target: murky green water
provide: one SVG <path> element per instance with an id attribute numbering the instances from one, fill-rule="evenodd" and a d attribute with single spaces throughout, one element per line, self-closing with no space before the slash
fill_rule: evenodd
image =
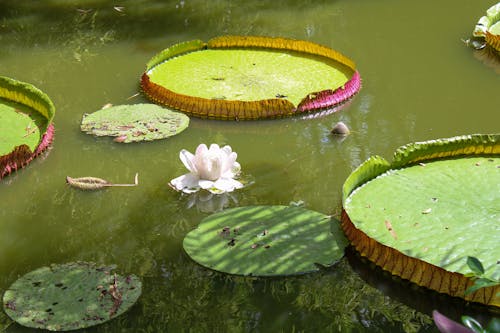
<path id="1" fill-rule="evenodd" d="M 0 291 L 6 288 L 20 275 L 44 265 L 82 260 L 117 264 L 121 271 L 137 273 L 144 281 L 144 294 L 132 311 L 107 324 L 88 330 L 94 332 L 296 332 L 436 332 L 428 315 L 435 308 L 457 319 L 463 313 L 473 314 L 485 321 L 490 315 L 483 309 L 463 308 L 463 304 L 396 282 L 350 253 L 335 269 L 302 277 L 257 280 L 229 277 L 208 271 L 194 263 L 182 252 L 182 237 L 207 215 L 208 209 L 255 204 L 285 204 L 302 199 L 308 208 L 334 215 L 340 212 L 340 191 L 345 177 L 359 164 L 374 153 L 389 158 L 398 146 L 411 142 L 470 133 L 498 133 L 500 103 L 498 65 L 493 68 L 481 62 L 460 40 L 470 33 L 476 21 L 494 1 L 398 1 L 394 0 L 284 1 L 123 1 L 117 9 L 108 1 L 25 1 L 0 1 L 0 74 L 35 84 L 49 95 L 56 105 L 56 138 L 50 154 L 0 182 Z M 157 52 L 175 42 L 199 38 L 204 40 L 226 34 L 282 36 L 313 41 L 335 48 L 355 60 L 363 80 L 363 89 L 342 111 L 326 117 L 307 120 L 293 119 L 253 122 L 227 122 L 192 119 L 189 129 L 176 137 L 152 143 L 121 145 L 107 138 L 95 138 L 79 132 L 81 115 L 99 109 L 102 105 L 146 102 L 142 96 L 127 99 L 138 92 L 138 82 L 148 60 Z M 185 172 L 177 154 L 183 147 L 192 151 L 200 143 L 230 144 L 238 154 L 243 171 L 254 178 L 255 184 L 237 192 L 225 202 L 198 203 L 188 209 L 191 202 L 166 186 L 169 180 Z M 119 183 L 131 182 L 138 171 L 140 186 L 133 188 L 116 188 L 98 192 L 80 192 L 66 186 L 65 177 L 95 176 Z M 340 120 L 349 125 L 354 133 L 341 142 L 328 135 L 333 124 Z M 31 331 L 12 324 L 7 332 Z"/>

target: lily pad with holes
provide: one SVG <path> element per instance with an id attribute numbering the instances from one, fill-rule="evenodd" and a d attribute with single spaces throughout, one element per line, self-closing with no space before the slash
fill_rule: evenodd
<path id="1" fill-rule="evenodd" d="M 115 266 L 101 267 L 92 263 L 78 262 L 40 268 L 24 275 L 12 284 L 4 294 L 3 298 L 4 310 L 11 319 L 24 326 L 55 331 L 65 331 L 79 329 L 103 323 L 112 319 L 128 310 L 137 300 L 141 294 L 142 286 L 140 280 L 134 275 L 121 276 L 113 272 Z"/>
<path id="2" fill-rule="evenodd" d="M 343 255 L 344 245 L 341 241 L 337 242 L 338 237 L 342 238 L 341 232 L 332 233 L 332 220 L 329 216 L 299 207 L 283 206 L 249 206 L 230 209 L 209 216 L 202 220 L 198 227 L 187 234 L 183 242 L 184 249 L 193 260 L 208 268 L 225 273 L 250 276 L 267 276 L 294 275 L 317 271 L 322 266 L 329 266 L 337 262 Z"/>
<path id="3" fill-rule="evenodd" d="M 469 256 L 478 258 L 485 266 L 484 278 L 500 279 L 500 248 L 497 243 L 500 238 L 500 135 L 469 135 L 409 144 L 398 149 L 392 163 L 376 156 L 369 159 L 351 174 L 344 184 L 342 226 L 348 239 L 362 255 L 367 257 L 385 270 L 423 286 L 440 292 L 493 306 L 500 306 L 499 286 L 483 288 L 474 293 L 465 295 L 465 290 L 473 284 L 467 262 Z"/>
<path id="4" fill-rule="evenodd" d="M 55 111 L 54 105 L 48 96 L 39 89 L 28 83 L 21 82 L 7 77 L 0 76 L 0 179 L 14 171 L 26 165 L 38 155 L 48 148 L 52 141 L 54 132 L 53 125 L 51 124 Z"/>
<path id="5" fill-rule="evenodd" d="M 177 112 L 152 104 L 136 104 L 132 105 L 120 105 L 102 109 L 93 113 L 84 115 L 81 124 L 81 130 L 89 134 L 97 136 L 114 136 L 116 142 L 131 143 L 129 142 L 149 141 L 167 138 L 178 134 L 187 128 L 189 124 L 189 117 L 181 113 Z"/>
<path id="6" fill-rule="evenodd" d="M 240 120 L 285 117 L 334 107 L 352 97 L 360 88 L 360 78 L 353 61 L 338 52 L 327 47 L 310 42 L 283 38 L 226 36 L 212 39 L 207 43 L 197 40 L 177 44 L 159 53 L 149 61 L 141 82 L 144 91 L 154 102 L 172 107 L 194 116 L 223 119 Z"/>

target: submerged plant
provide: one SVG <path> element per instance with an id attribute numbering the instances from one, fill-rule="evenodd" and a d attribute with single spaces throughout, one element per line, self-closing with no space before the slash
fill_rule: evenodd
<path id="1" fill-rule="evenodd" d="M 181 176 L 171 180 L 169 185 L 176 190 L 186 193 L 194 193 L 201 189 L 205 189 L 215 194 L 220 193 L 230 192 L 243 187 L 242 183 L 235 179 L 240 173 L 240 164 L 236 161 L 237 157 L 237 153 L 232 151 L 232 148 L 228 145 L 221 148 L 216 144 L 211 144 L 209 148 L 204 144 L 200 144 L 197 148 L 194 155 L 185 149 L 181 150 L 179 155 L 181 160 L 184 165 L 190 172 Z"/>

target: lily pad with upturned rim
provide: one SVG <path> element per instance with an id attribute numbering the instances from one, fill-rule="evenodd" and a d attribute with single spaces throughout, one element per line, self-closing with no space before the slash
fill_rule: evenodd
<path id="1" fill-rule="evenodd" d="M 478 21 L 473 32 L 473 36 L 476 37 L 484 38 L 486 42 L 496 50 L 498 56 L 498 52 L 500 52 L 500 1 L 498 3 L 492 6 L 486 11 L 486 15 L 481 17 Z"/>
<path id="2" fill-rule="evenodd" d="M 189 124 L 189 117 L 181 113 L 177 112 L 152 104 L 135 104 L 133 105 L 119 105 L 99 110 L 93 113 L 84 115 L 81 124 L 81 130 L 89 134 L 97 136 L 111 136 L 116 137 L 115 141 L 125 143 L 163 139 L 178 134 L 187 128 Z"/>
<path id="3" fill-rule="evenodd" d="M 498 246 L 500 213 L 500 135 L 471 135 L 411 144 L 398 149 L 392 163 L 376 156 L 369 159 L 351 174 L 344 184 L 342 226 L 348 239 L 361 254 L 393 274 L 439 292 L 494 306 L 500 307 L 499 286 L 484 288 L 466 296 L 464 291 L 474 283 L 468 276 L 471 272 L 467 264 L 467 256 L 477 257 L 485 266 L 485 277 L 496 279 L 500 278 L 500 266 L 497 261 L 500 256 L 500 250 Z"/>
<path id="4" fill-rule="evenodd" d="M 26 274 L 13 283 L 4 294 L 3 298 L 4 310 L 11 319 L 24 326 L 55 331 L 63 331 L 74 330 L 92 326 L 106 322 L 127 311 L 137 300 L 141 293 L 142 285 L 139 279 L 134 275 L 121 276 L 113 272 L 114 266 L 104 267 L 98 266 L 92 263 L 78 262 L 43 267 Z"/>
<path id="5" fill-rule="evenodd" d="M 12 172 L 26 165 L 49 146 L 53 140 L 54 128 L 51 122 L 54 116 L 55 110 L 53 103 L 47 95 L 37 88 L 30 84 L 22 82 L 6 77 L 0 76 L 0 179 Z"/>
<path id="6" fill-rule="evenodd" d="M 191 115 L 207 118 L 242 120 L 283 117 L 332 107 L 351 98 L 360 89 L 360 78 L 353 62 L 343 55 L 327 47 L 310 42 L 283 38 L 257 37 L 226 36 L 214 38 L 206 43 L 198 40 L 177 44 L 159 53 L 148 62 L 146 71 L 142 77 L 141 85 L 147 96 L 155 102 L 169 106 Z"/>
<path id="7" fill-rule="evenodd" d="M 329 216 L 299 207 L 283 206 L 250 206 L 229 209 L 209 216 L 202 220 L 198 227 L 187 234 L 183 242 L 184 249 L 193 260 L 204 266 L 214 270 L 226 273 L 249 276 L 273 276 L 302 274 L 319 270 L 319 266 L 329 266 L 335 263 L 343 256 L 344 250 L 340 229 L 332 233 L 332 220 Z"/>

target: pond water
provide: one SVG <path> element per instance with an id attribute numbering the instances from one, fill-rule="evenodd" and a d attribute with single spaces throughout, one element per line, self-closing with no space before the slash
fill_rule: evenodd
<path id="1" fill-rule="evenodd" d="M 286 204 L 302 200 L 307 208 L 338 217 L 341 207 L 341 187 L 349 172 L 374 153 L 389 159 L 397 147 L 410 142 L 473 133 L 498 133 L 500 96 L 498 63 L 485 63 L 459 40 L 468 37 L 476 21 L 494 1 L 488 0 L 399 1 L 391 0 L 283 1 L 195 1 L 125 0 L 117 7 L 108 1 L 0 1 L 0 74 L 32 83 L 48 94 L 56 105 L 56 137 L 52 150 L 25 169 L 0 181 L 0 292 L 19 276 L 44 265 L 83 260 L 105 264 L 116 263 L 120 271 L 134 273 L 142 278 L 145 290 L 138 304 L 129 313 L 87 332 L 330 332 L 437 332 L 429 315 L 436 308 L 456 319 L 463 314 L 472 314 L 485 323 L 492 315 L 486 309 L 467 307 L 458 301 L 419 289 L 394 279 L 360 259 L 350 250 L 336 267 L 307 276 L 273 279 L 255 279 L 231 277 L 209 271 L 192 262 L 182 250 L 182 238 L 214 209 L 256 204 Z M 308 40 L 334 48 L 356 61 L 364 85 L 359 93 L 337 113 L 314 119 L 287 119 L 252 122 L 231 122 L 191 119 L 190 127 L 178 136 L 156 142 L 125 145 L 83 134 L 78 128 L 83 114 L 100 109 L 105 103 L 120 104 L 147 102 L 143 96 L 131 97 L 139 92 L 139 79 L 148 60 L 159 51 L 179 41 L 209 38 L 225 34 L 279 36 Z M 230 144 L 237 153 L 243 172 L 254 180 L 254 184 L 223 200 L 207 202 L 201 196 L 195 204 L 166 186 L 169 180 L 186 172 L 177 155 L 182 148 L 193 151 L 199 143 Z M 81 192 L 65 185 L 65 177 L 95 176 L 117 183 L 131 182 L 138 171 L 139 187 L 109 189 L 98 192 Z M 328 133 L 338 120 L 347 124 L 353 133 L 344 140 L 337 140 Z M 6 332 L 31 332 L 13 323 Z M 9 322 L 2 312 L 0 323 Z"/>

